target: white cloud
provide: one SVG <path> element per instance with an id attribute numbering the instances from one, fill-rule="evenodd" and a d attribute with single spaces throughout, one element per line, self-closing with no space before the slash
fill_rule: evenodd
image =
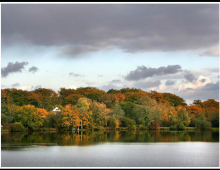
<path id="1" fill-rule="evenodd" d="M 21 85 L 15 88 L 18 89 L 30 91 L 34 89 L 35 88 L 31 85 L 30 84 L 26 85 Z"/>
<path id="2" fill-rule="evenodd" d="M 77 87 L 73 85 L 74 86 L 69 86 L 66 88 L 71 89 L 76 89 Z"/>
<path id="3" fill-rule="evenodd" d="M 203 87 L 207 84 L 212 82 L 210 78 L 208 77 L 206 77 L 202 75 L 200 76 L 199 77 L 196 82 L 190 82 L 184 83 L 179 85 L 178 90 L 178 92 L 188 89 L 197 89 Z M 201 81 L 204 79 L 206 79 L 206 81 Z"/>

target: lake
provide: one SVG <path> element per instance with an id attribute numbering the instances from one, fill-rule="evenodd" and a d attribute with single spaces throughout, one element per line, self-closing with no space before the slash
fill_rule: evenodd
<path id="1" fill-rule="evenodd" d="M 95 132 L 78 132 L 80 133 L 66 132 L 61 133 L 53 132 L 12 133 L 1 135 L 1 161 L 2 167 L 219 167 L 219 131 L 111 131 L 103 132 L 97 131 Z"/>

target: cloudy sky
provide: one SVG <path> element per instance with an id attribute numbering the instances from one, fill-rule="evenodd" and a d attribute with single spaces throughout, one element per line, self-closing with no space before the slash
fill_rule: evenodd
<path id="1" fill-rule="evenodd" d="M 40 87 L 49 88 L 58 91 L 60 87 L 72 88 L 92 86 L 107 91 L 112 88 L 119 89 L 126 87 L 142 89 L 146 91 L 155 90 L 161 92 L 170 92 L 182 97 L 189 103 L 196 99 L 206 100 L 211 98 L 219 100 L 219 4 L 213 4 L 102 4 L 1 4 L 1 88 L 15 88 L 27 90 L 33 90 Z"/>

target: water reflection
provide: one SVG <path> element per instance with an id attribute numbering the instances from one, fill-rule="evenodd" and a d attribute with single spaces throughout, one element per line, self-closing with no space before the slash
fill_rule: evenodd
<path id="1" fill-rule="evenodd" d="M 52 145 L 67 146 L 73 145 L 82 146 L 92 145 L 101 143 L 110 142 L 124 142 L 122 143 L 130 142 L 128 143 L 135 142 L 139 143 L 146 142 L 152 142 L 150 143 L 159 142 L 184 142 L 191 141 L 196 142 L 194 141 L 209 142 L 219 142 L 219 132 L 209 131 L 109 131 L 105 132 L 101 131 L 97 131 L 93 132 L 81 132 L 77 133 L 71 132 L 64 132 L 60 133 L 56 132 L 39 132 L 25 133 L 21 133 L 15 132 L 17 133 L 3 134 L 2 133 L 1 138 L 2 150 L 6 150 L 11 148 L 28 147 L 35 145 L 43 145 L 48 146 Z"/>

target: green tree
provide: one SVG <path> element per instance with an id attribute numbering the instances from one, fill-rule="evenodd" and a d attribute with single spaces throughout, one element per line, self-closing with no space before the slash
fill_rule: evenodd
<path id="1" fill-rule="evenodd" d="M 172 116 L 170 128 L 173 129 L 178 129 L 183 130 L 187 128 L 185 127 L 188 127 L 191 122 L 191 119 L 188 113 L 188 112 L 185 107 L 180 106 L 179 105 L 176 109 L 177 114 L 176 114 Z"/>
<path id="2" fill-rule="evenodd" d="M 169 102 L 171 106 L 175 106 L 173 107 L 180 106 L 187 106 L 187 105 L 184 99 L 174 94 L 168 93 L 162 93 L 163 97 L 163 100 Z"/>
<path id="3" fill-rule="evenodd" d="M 119 103 L 121 107 L 125 114 L 125 117 L 132 118 L 130 119 L 134 118 L 133 113 L 133 109 L 135 105 L 134 103 L 130 102 L 121 102 Z"/>
<path id="4" fill-rule="evenodd" d="M 156 108 L 148 108 L 147 113 L 148 111 L 148 120 L 147 118 L 148 124 L 148 128 L 154 130 L 158 129 L 160 128 L 160 124 L 161 120 L 162 112 L 160 109 Z"/>
<path id="5" fill-rule="evenodd" d="M 182 130 L 186 129 L 186 128 L 190 123 L 190 117 L 188 116 L 188 112 L 184 109 L 178 112 L 178 121 L 179 119 L 178 124 L 178 129 L 182 129 Z"/>
<path id="6" fill-rule="evenodd" d="M 18 122 L 19 122 L 26 127 L 27 127 L 32 130 L 39 130 L 39 128 L 43 125 L 43 121 L 44 121 L 39 112 L 38 113 L 38 109 L 33 106 L 29 105 L 25 105 L 27 106 L 23 106 L 18 109 L 15 114 L 15 121 Z"/>
<path id="7" fill-rule="evenodd" d="M 92 112 L 89 110 L 91 101 L 87 100 L 89 99 L 84 98 L 80 98 L 77 103 L 77 106 L 79 110 L 80 115 L 79 113 L 79 116 L 81 121 L 80 125 L 81 123 L 81 129 L 83 129 L 83 126 L 86 126 L 90 124 L 89 119 L 92 115 Z"/>
<path id="8" fill-rule="evenodd" d="M 123 117 L 121 120 L 121 125 L 119 126 L 124 127 L 128 127 L 128 129 L 133 129 L 131 128 L 135 126 L 135 121 L 127 117 Z"/>
<path id="9" fill-rule="evenodd" d="M 195 120 L 195 124 L 197 128 L 198 129 L 202 130 L 211 129 L 212 124 L 210 123 L 212 122 L 207 121 L 206 117 L 204 115 L 200 115 L 196 118 L 195 118 L 194 122 Z"/>
<path id="10" fill-rule="evenodd" d="M 138 105 L 136 104 L 133 109 L 133 116 L 134 114 L 133 118 L 136 122 L 137 125 L 144 124 L 142 125 L 146 125 L 146 121 L 148 117 L 147 107 L 146 106 Z"/>
<path id="11" fill-rule="evenodd" d="M 4 126 L 8 124 L 9 122 L 9 117 L 2 113 L 1 114 L 1 125 Z"/>
<path id="12" fill-rule="evenodd" d="M 124 116 L 125 113 L 124 112 L 119 104 L 115 104 L 112 108 L 113 112 L 113 116 L 118 119 Z"/>
<path id="13" fill-rule="evenodd" d="M 40 107 L 46 109 L 47 111 L 51 111 L 53 109 L 54 105 L 57 105 L 58 103 L 58 94 L 54 91 L 50 89 L 43 88 L 39 88 L 35 90 L 34 89 L 34 93 L 39 94 L 37 95 L 41 95 L 41 99 L 39 103 L 40 103 Z"/>
<path id="14" fill-rule="evenodd" d="M 11 131 L 16 132 L 17 132 L 25 131 L 25 129 L 23 125 L 19 122 L 16 122 L 12 124 L 12 126 Z"/>

